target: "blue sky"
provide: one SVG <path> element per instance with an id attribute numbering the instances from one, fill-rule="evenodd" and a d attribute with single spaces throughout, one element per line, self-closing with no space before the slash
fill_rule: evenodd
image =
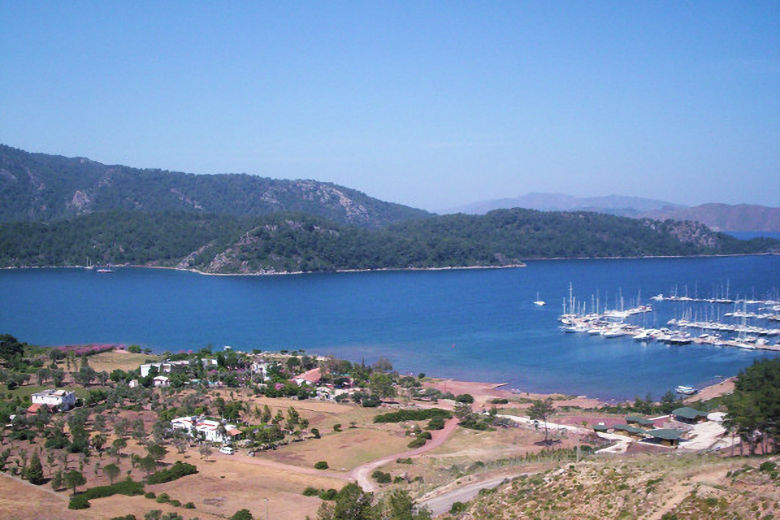
<path id="1" fill-rule="evenodd" d="M 379 198 L 434 210 L 478 200 L 514 196 L 532 191 L 559 192 L 582 196 L 614 194 L 643 196 L 691 204 L 709 202 L 780 204 L 780 2 L 174 2 L 14 2 L 0 0 L 0 142 L 32 151 L 87 157 L 103 162 L 202 173 L 244 172 L 279 178 L 312 178 L 354 187 Z"/>

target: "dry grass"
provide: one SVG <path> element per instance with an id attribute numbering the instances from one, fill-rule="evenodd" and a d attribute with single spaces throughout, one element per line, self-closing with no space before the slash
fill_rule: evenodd
<path id="1" fill-rule="evenodd" d="M 88 357 L 89 364 L 95 371 L 106 371 L 110 374 L 113 370 L 117 369 L 126 371 L 137 369 L 140 365 L 146 363 L 148 359 L 156 362 L 160 360 L 162 356 L 151 354 L 135 354 L 124 351 L 112 350 L 113 351 L 104 352 Z"/>
<path id="2" fill-rule="evenodd" d="M 340 471 L 348 471 L 357 466 L 391 454 L 405 451 L 410 438 L 405 436 L 400 430 L 395 432 L 384 429 L 359 427 L 354 429 L 347 428 L 340 432 L 331 432 L 323 435 L 322 439 L 290 444 L 265 455 L 277 461 L 309 468 L 317 461 L 324 460 L 328 462 L 330 469 Z"/>

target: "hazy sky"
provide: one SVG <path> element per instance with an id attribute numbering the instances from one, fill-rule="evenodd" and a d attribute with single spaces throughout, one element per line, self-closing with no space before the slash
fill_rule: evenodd
<path id="1" fill-rule="evenodd" d="M 531 191 L 550 191 L 581 195 L 637 195 L 685 203 L 716 201 L 780 205 L 780 1 L 761 2 L 591 2 L 453 2 L 179 2 L 105 1 L 31 2 L 0 0 L 0 142 L 28 150 L 91 158 L 103 162 L 202 173 L 245 172 L 280 178 L 313 178 L 357 188 L 379 198 L 435 210 L 477 200 L 514 196 Z"/>

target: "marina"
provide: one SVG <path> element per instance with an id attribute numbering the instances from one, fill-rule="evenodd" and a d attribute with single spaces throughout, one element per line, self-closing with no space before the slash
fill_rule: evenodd
<path id="1" fill-rule="evenodd" d="M 746 325 L 746 319 L 776 321 L 780 319 L 777 314 L 757 311 L 764 310 L 777 311 L 780 302 L 773 299 L 694 298 L 686 296 L 665 296 L 661 293 L 649 298 L 658 304 L 669 302 L 689 304 L 729 304 L 741 306 L 743 310 L 724 313 L 723 318 L 741 318 L 741 323 L 730 323 L 721 321 L 689 319 L 693 309 L 684 310 L 682 318 L 671 318 L 661 327 L 649 328 L 625 321 L 630 317 L 655 311 L 651 305 L 639 303 L 639 294 L 636 306 L 623 310 L 622 290 L 619 297 L 621 309 L 605 309 L 599 313 L 598 296 L 591 297 L 593 312 L 585 313 L 586 306 L 577 302 L 570 284 L 568 298 L 563 301 L 563 314 L 559 317 L 562 333 L 580 333 L 607 338 L 616 338 L 628 336 L 639 342 L 650 342 L 655 341 L 671 345 L 683 346 L 693 344 L 737 348 L 747 350 L 763 350 L 780 352 L 780 341 L 771 342 L 766 338 L 780 336 L 780 328 Z M 748 312 L 747 306 L 758 306 L 757 310 Z M 700 331 L 699 336 L 688 331 Z"/>

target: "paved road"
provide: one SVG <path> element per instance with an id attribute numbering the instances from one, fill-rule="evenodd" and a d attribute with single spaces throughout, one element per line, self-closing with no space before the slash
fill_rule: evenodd
<path id="1" fill-rule="evenodd" d="M 423 501 L 418 505 L 429 508 L 435 517 L 450 511 L 452 505 L 456 502 L 466 502 L 472 499 L 483 489 L 488 489 L 496 487 L 509 478 L 513 478 L 521 474 L 509 476 L 504 475 L 486 480 L 465 485 L 430 499 Z M 533 473 L 522 473 L 527 475 Z"/>

